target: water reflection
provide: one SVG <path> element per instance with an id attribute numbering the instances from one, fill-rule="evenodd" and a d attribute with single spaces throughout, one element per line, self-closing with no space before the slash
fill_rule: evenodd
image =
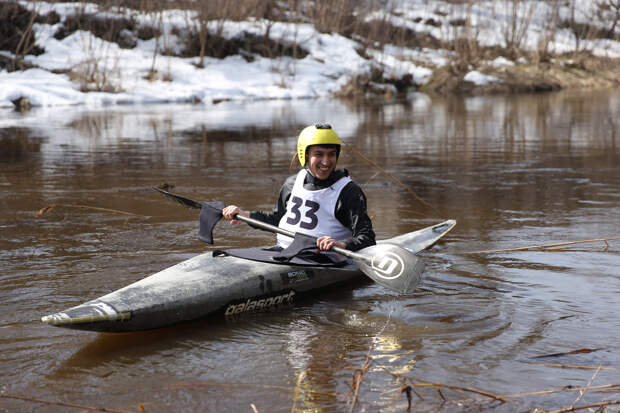
<path id="1" fill-rule="evenodd" d="M 41 138 L 30 136 L 30 131 L 27 129 L 12 127 L 10 128 L 0 129 L 0 148 L 3 148 L 0 152 L 0 162 L 14 163 L 18 162 L 22 162 L 33 158 L 36 154 L 40 153 L 42 140 Z"/>
<path id="2" fill-rule="evenodd" d="M 153 403 L 149 409 L 242 411 L 252 402 L 262 411 L 290 411 L 298 378 L 303 372 L 298 409 L 343 410 L 354 370 L 363 366 L 370 348 L 374 362 L 363 383 L 360 402 L 369 412 L 378 406 L 395 409 L 393 390 L 400 385 L 389 372 L 505 394 L 588 384 L 593 371 L 549 367 L 554 359 L 535 357 L 563 353 L 557 362 L 618 368 L 617 342 L 620 326 L 615 315 L 620 287 L 618 241 L 584 246 L 579 251 L 479 253 L 485 250 L 618 236 L 620 232 L 620 156 L 616 140 L 620 95 L 612 91 L 500 97 L 436 98 L 414 95 L 407 101 L 342 102 L 333 100 L 290 102 L 223 103 L 212 106 L 160 106 L 90 109 L 66 108 L 4 113 L 0 120 L 0 312 L 3 392 L 51 397 L 61 392 L 66 400 L 110 406 Z M 196 212 L 182 209 L 147 189 L 164 181 L 191 198 L 241 204 L 247 209 L 271 209 L 282 181 L 297 168 L 289 169 L 299 129 L 315 121 L 330 121 L 348 145 L 340 162 L 363 187 L 378 236 L 385 238 L 454 217 L 459 223 L 443 242 L 421 255 L 428 267 L 419 290 L 413 296 L 399 297 L 365 280 L 299 303 L 292 311 L 248 317 L 232 322 L 203 321 L 148 333 L 108 336 L 50 328 L 38 321 L 41 315 L 90 300 L 211 248 L 197 241 Z M 272 244 L 272 234 L 221 223 L 214 232 L 218 248 Z M 557 394 L 542 401 L 525 401 L 520 407 L 571 405 L 575 395 Z M 617 382 L 619 370 L 600 370 L 596 383 Z M 438 409 L 436 391 L 418 405 Z M 88 206 L 135 213 L 134 217 L 75 206 Z M 46 205 L 57 206 L 40 218 L 33 214 Z M 599 350 L 587 353 L 569 353 L 582 348 Z"/>

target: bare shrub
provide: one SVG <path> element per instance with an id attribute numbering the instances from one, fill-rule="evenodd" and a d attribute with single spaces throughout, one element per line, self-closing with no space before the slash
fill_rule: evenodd
<path id="1" fill-rule="evenodd" d="M 589 24 L 580 23 L 577 19 L 576 13 L 578 12 L 576 0 L 570 0 L 569 5 L 570 15 L 570 19 L 565 19 L 559 22 L 559 27 L 565 29 L 569 29 L 573 32 L 575 43 L 574 53 L 578 54 L 584 52 L 588 51 L 588 40 L 594 37 L 594 32 L 599 29 Z"/>
<path id="2" fill-rule="evenodd" d="M 357 26 L 355 32 L 359 41 L 366 45 L 373 45 L 378 48 L 388 44 L 402 47 L 419 48 L 442 48 L 447 47 L 447 44 L 427 33 L 419 33 L 405 27 L 394 26 L 389 20 L 383 19 L 377 19 L 366 23 L 362 23 Z"/>
<path id="3" fill-rule="evenodd" d="M 308 2 L 307 5 L 306 15 L 312 20 L 317 30 L 323 33 L 337 33 L 346 34 L 350 33 L 355 23 L 355 19 L 353 15 L 354 9 L 354 2 L 350 0 L 326 0 L 322 1 Z"/>
<path id="4" fill-rule="evenodd" d="M 506 20 L 502 19 L 502 33 L 505 46 L 510 56 L 516 57 L 526 38 L 534 11 L 535 3 L 526 3 L 521 0 L 504 0 L 501 6 L 503 10 L 510 12 Z"/>
<path id="5" fill-rule="evenodd" d="M 106 41 L 115 43 L 124 48 L 131 48 L 135 47 L 135 40 L 132 42 L 133 36 L 129 35 L 136 29 L 136 21 L 132 18 L 103 18 L 93 14 L 75 14 L 77 15 L 67 17 L 62 26 L 54 35 L 56 39 L 60 40 L 68 36 L 78 30 L 85 30 Z"/>
<path id="6" fill-rule="evenodd" d="M 551 56 L 550 45 L 556 35 L 558 28 L 558 24 L 560 20 L 560 15 L 559 13 L 562 0 L 550 0 L 546 6 L 541 33 L 537 43 L 537 47 L 533 60 L 537 63 L 550 61 Z"/>
<path id="7" fill-rule="evenodd" d="M 478 39 L 480 28 L 472 24 L 472 9 L 473 5 L 471 3 L 466 6 L 465 16 L 458 19 L 460 23 L 459 25 L 449 25 L 447 29 L 448 31 L 448 41 L 451 46 L 450 49 L 454 52 L 453 57 L 450 63 L 453 72 L 460 73 L 468 71 L 471 66 L 477 66 L 482 57 L 481 50 Z"/>
<path id="8" fill-rule="evenodd" d="M 253 53 L 268 58 L 273 58 L 285 56 L 297 59 L 302 59 L 308 55 L 308 51 L 298 44 L 279 41 L 267 38 L 250 33 L 244 32 L 234 38 L 230 39 L 213 34 L 209 34 L 208 41 L 203 44 L 195 32 L 183 33 L 175 31 L 185 36 L 186 41 L 185 46 L 180 56 L 187 57 L 199 56 L 200 50 L 204 46 L 204 55 L 207 56 L 221 59 L 229 56 L 241 54 L 246 60 L 251 61 Z"/>
<path id="9" fill-rule="evenodd" d="M 616 34 L 616 29 L 620 20 L 620 0 L 599 0 L 596 2 L 597 10 L 597 15 L 603 25 L 609 25 L 609 27 L 606 31 L 605 37 L 614 40 L 620 39 L 620 34 Z"/>
<path id="10" fill-rule="evenodd" d="M 110 50 L 111 44 L 93 36 L 85 36 L 82 47 L 87 57 L 72 68 L 69 75 L 71 79 L 77 81 L 80 85 L 80 91 L 87 92 L 93 91 L 115 93 L 121 91 L 116 81 L 120 77 L 119 60 L 119 56 L 112 56 Z"/>
<path id="11" fill-rule="evenodd" d="M 5 60 L 6 69 L 11 71 L 24 69 L 23 57 L 29 54 L 39 55 L 45 51 L 36 45 L 34 35 L 32 29 L 34 23 L 44 19 L 35 11 L 31 11 L 22 6 L 18 3 L 8 2 L 0 2 L 0 50 L 9 50 L 13 55 L 13 60 Z"/>
<path id="12" fill-rule="evenodd" d="M 157 78 L 156 67 L 156 63 L 157 57 L 160 53 L 161 34 L 163 31 L 163 11 L 155 11 L 147 13 L 150 25 L 144 26 L 138 30 L 143 37 L 138 36 L 141 38 L 151 35 L 155 40 L 155 46 L 153 51 L 151 67 L 146 77 L 149 80 L 154 80 Z M 151 28 L 150 33 L 149 33 L 144 29 L 147 27 Z"/>

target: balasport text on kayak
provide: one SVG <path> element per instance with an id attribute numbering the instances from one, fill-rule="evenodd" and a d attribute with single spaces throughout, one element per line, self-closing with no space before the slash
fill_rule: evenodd
<path id="1" fill-rule="evenodd" d="M 245 303 L 235 304 L 228 305 L 224 315 L 228 316 L 242 313 L 243 312 L 267 310 L 268 308 L 283 304 L 292 304 L 295 291 L 292 290 L 285 294 L 267 298 L 258 300 L 248 299 Z"/>

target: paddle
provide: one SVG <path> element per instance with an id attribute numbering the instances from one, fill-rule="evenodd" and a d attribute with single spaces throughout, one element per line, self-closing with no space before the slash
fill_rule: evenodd
<path id="1" fill-rule="evenodd" d="M 359 265 L 362 272 L 379 284 L 394 291 L 405 294 L 413 292 L 419 281 L 424 268 L 424 263 L 411 252 L 397 245 L 388 243 L 381 243 L 355 252 L 342 248 L 334 246 L 331 251 L 350 258 Z M 213 244 L 212 230 L 222 216 L 222 210 L 225 206 L 222 202 L 203 203 L 153 187 L 153 189 L 187 207 L 201 210 L 199 239 L 208 243 Z M 303 238 L 312 240 L 316 246 L 316 238 L 297 233 L 268 224 L 258 220 L 240 215 L 236 215 L 235 219 L 243 221 L 252 226 L 271 232 L 291 237 L 296 240 Z"/>

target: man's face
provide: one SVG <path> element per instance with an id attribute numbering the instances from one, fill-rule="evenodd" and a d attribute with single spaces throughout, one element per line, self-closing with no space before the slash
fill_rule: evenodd
<path id="1" fill-rule="evenodd" d="M 322 180 L 327 179 L 336 166 L 338 152 L 336 148 L 328 148 L 316 145 L 314 145 L 309 147 L 307 155 L 307 163 L 310 173 L 315 177 Z"/>

